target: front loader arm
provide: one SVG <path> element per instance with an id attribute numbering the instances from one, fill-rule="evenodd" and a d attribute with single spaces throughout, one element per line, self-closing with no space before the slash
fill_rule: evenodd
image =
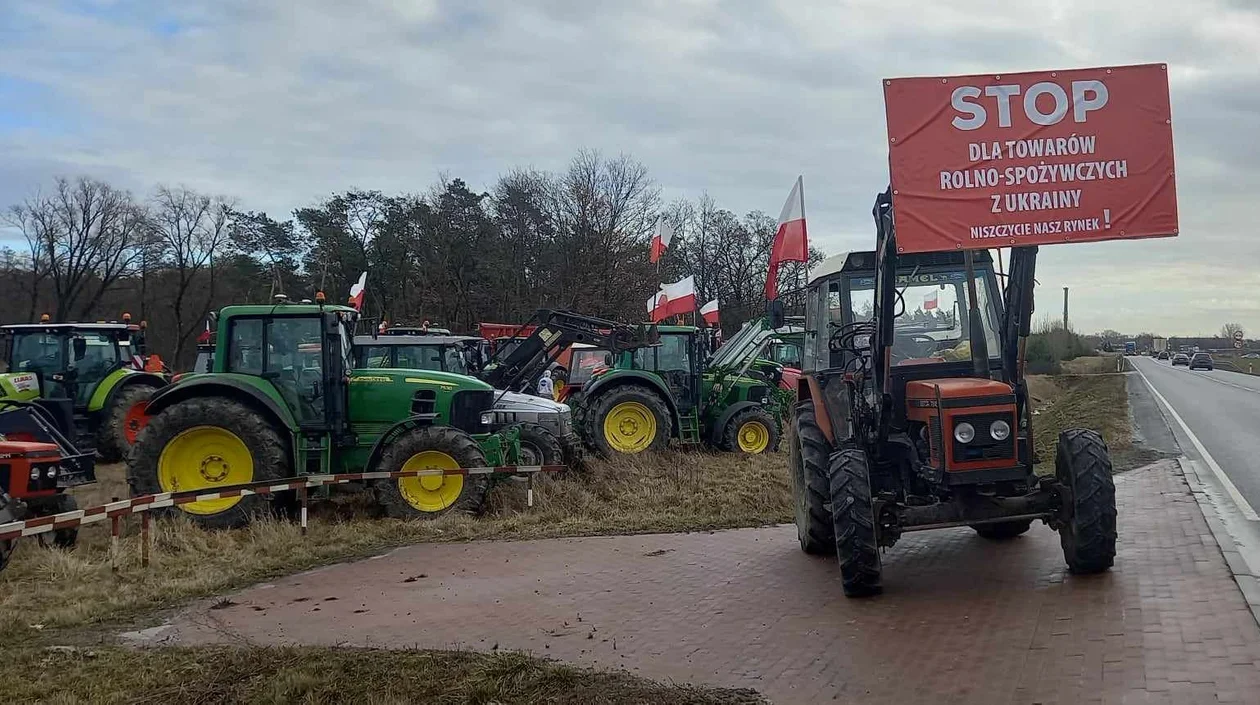
<path id="1" fill-rule="evenodd" d="M 501 357 L 497 353 L 481 373 L 480 378 L 498 389 L 515 389 L 527 381 L 536 379 L 556 360 L 564 349 L 576 343 L 583 343 L 606 349 L 615 354 L 652 344 L 656 337 L 655 327 L 647 329 L 563 310 L 540 309 L 531 320 L 538 324 L 530 336 Z"/>

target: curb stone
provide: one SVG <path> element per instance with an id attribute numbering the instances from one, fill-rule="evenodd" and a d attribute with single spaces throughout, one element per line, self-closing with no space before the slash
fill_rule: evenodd
<path id="1" fill-rule="evenodd" d="M 1229 568 L 1231 574 L 1249 608 L 1256 623 L 1260 627 L 1260 573 L 1255 566 L 1250 565 L 1242 552 L 1238 550 L 1238 544 L 1226 528 L 1212 499 L 1205 490 L 1205 486 L 1199 478 L 1197 463 L 1184 456 L 1176 460 L 1179 468 Z"/>

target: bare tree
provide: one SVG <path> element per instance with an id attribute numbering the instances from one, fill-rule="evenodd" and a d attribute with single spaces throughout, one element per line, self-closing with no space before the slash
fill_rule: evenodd
<path id="1" fill-rule="evenodd" d="M 29 261 L 29 270 L 27 274 L 31 281 L 28 304 L 25 320 L 33 322 L 38 304 L 40 290 L 50 271 L 46 243 L 54 238 L 55 220 L 50 200 L 37 194 L 23 204 L 12 206 L 6 214 L 4 221 L 22 233 L 28 245 Z"/>
<path id="2" fill-rule="evenodd" d="M 1241 324 L 1235 323 L 1225 323 L 1220 330 L 1220 336 L 1231 341 L 1236 334 L 1242 334 L 1244 330 Z"/>
<path id="3" fill-rule="evenodd" d="M 139 246 L 145 235 L 146 224 L 143 211 L 127 193 L 102 182 L 83 177 L 72 182 L 63 178 L 57 180 L 53 194 L 47 196 L 37 195 L 10 210 L 10 218 L 27 238 L 38 279 L 50 278 L 53 285 L 57 320 L 68 320 L 73 316 L 88 317 L 101 297 L 123 277 L 131 273 L 138 258 Z"/>
<path id="4" fill-rule="evenodd" d="M 174 323 L 174 359 L 179 360 L 189 339 L 201 326 L 215 300 L 216 290 L 216 275 L 215 260 L 227 245 L 227 228 L 230 206 L 222 199 L 217 199 L 185 189 L 159 186 L 153 199 L 150 220 L 157 261 L 164 270 L 167 284 L 164 288 L 170 295 L 170 310 Z"/>

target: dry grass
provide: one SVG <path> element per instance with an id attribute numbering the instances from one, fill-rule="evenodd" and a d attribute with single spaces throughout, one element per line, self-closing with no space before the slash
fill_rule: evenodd
<path id="1" fill-rule="evenodd" d="M 416 542 L 538 538 L 583 535 L 706 530 L 787 522 L 792 520 L 786 454 L 759 456 L 681 452 L 611 463 L 592 461 L 588 472 L 570 477 L 537 480 L 534 508 L 524 508 L 524 485 L 505 481 L 492 493 L 488 515 L 479 518 L 449 517 L 427 522 L 373 518 L 362 500 L 318 504 L 305 538 L 294 523 L 269 519 L 237 531 L 206 532 L 179 518 L 155 523 L 152 563 L 148 569 L 141 567 L 138 520 L 133 519 L 120 548 L 118 573 L 110 570 L 108 528 L 103 524 L 84 528 L 77 547 L 69 552 L 42 548 L 31 538 L 21 541 L 11 566 L 0 574 L 0 640 L 32 639 L 55 629 L 115 621 L 262 580 L 332 562 L 377 553 L 394 546 Z M 81 506 L 125 495 L 121 466 L 101 467 L 99 484 L 81 489 Z"/>
<path id="2" fill-rule="evenodd" d="M 524 703 L 615 705 L 750 705 L 768 702 L 754 691 L 656 683 L 624 672 L 602 672 L 566 666 L 516 653 L 483 654 L 445 651 L 393 651 L 344 648 L 240 648 L 210 647 L 135 650 L 115 648 L 66 651 L 24 649 L 0 661 L 0 675 L 7 702 L 174 703 L 441 703 L 457 704 Z"/>
<path id="3" fill-rule="evenodd" d="M 1148 453 L 1134 448 L 1132 441 L 1132 427 L 1129 414 L 1125 376 L 1121 374 L 1090 373 L 1075 375 L 1063 375 L 1041 380 L 1033 393 L 1035 400 L 1041 393 L 1043 404 L 1033 418 L 1034 448 L 1041 461 L 1037 468 L 1038 474 L 1053 474 L 1055 449 L 1060 431 L 1070 428 L 1087 428 L 1099 431 L 1110 450 L 1115 471 L 1126 470 L 1152 460 Z"/>

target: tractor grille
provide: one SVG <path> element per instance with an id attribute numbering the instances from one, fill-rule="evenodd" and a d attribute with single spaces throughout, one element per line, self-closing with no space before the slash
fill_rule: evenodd
<path id="1" fill-rule="evenodd" d="M 413 396 L 411 408 L 411 413 L 414 415 L 434 413 L 435 409 L 436 395 L 436 391 L 429 389 L 419 389 Z"/>
<path id="2" fill-rule="evenodd" d="M 493 391 L 487 390 L 463 390 L 455 393 L 452 398 L 450 409 L 450 424 L 454 427 L 473 434 L 488 432 L 488 426 L 482 423 L 481 416 L 482 412 L 491 410 L 493 405 Z"/>
<path id="3" fill-rule="evenodd" d="M 958 417 L 954 417 L 954 423 L 969 422 L 975 429 L 976 434 L 972 442 L 967 444 L 960 443 L 950 435 L 953 442 L 953 456 L 955 461 L 966 462 L 970 461 L 1015 458 L 1015 440 L 1017 433 L 1012 415 L 1008 413 L 991 413 Z M 994 420 L 1005 420 L 1011 429 L 1010 436 L 1000 442 L 989 435 L 989 428 Z"/>

